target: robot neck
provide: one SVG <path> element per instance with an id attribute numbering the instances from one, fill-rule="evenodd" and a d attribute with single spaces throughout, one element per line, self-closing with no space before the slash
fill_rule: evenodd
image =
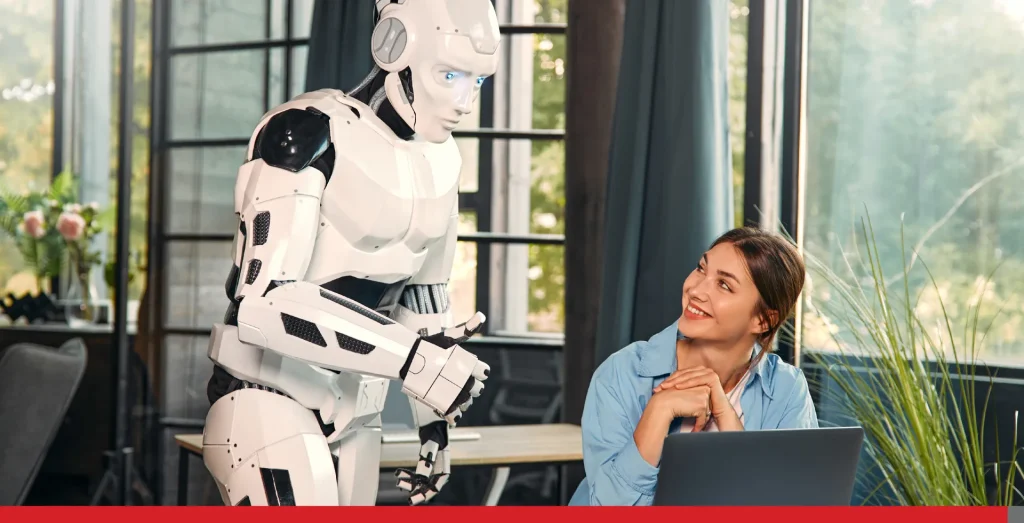
<path id="1" fill-rule="evenodd" d="M 384 94 L 384 81 L 387 74 L 384 70 L 376 69 L 349 95 L 373 108 L 371 101 L 376 96 L 384 97 L 374 112 L 401 140 L 409 140 L 414 136 L 414 131 L 401 117 L 394 108 L 390 101 Z"/>

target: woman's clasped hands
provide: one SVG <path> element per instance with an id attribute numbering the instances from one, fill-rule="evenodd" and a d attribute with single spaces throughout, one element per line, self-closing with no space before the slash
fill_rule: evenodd
<path id="1" fill-rule="evenodd" d="M 705 367 L 694 367 L 676 371 L 654 388 L 654 394 L 650 400 L 660 408 L 670 411 L 673 418 L 683 417 L 695 418 L 693 432 L 701 432 L 710 420 L 714 419 L 719 429 L 723 431 L 744 429 L 725 392 L 718 375 L 713 371 Z"/>

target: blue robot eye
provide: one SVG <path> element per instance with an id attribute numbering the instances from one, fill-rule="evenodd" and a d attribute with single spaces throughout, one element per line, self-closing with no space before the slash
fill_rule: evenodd
<path id="1" fill-rule="evenodd" d="M 477 85 L 480 86 L 484 83 L 485 79 L 485 77 L 478 77 L 477 81 Z"/>
<path id="2" fill-rule="evenodd" d="M 455 77 L 456 76 L 454 72 L 449 72 L 445 75 L 445 79 L 448 80 L 453 80 Z"/>

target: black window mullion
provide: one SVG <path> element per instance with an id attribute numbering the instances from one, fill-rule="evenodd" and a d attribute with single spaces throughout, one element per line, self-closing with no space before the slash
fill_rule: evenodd
<path id="1" fill-rule="evenodd" d="M 284 47 L 303 45 L 308 43 L 308 39 L 279 39 L 275 40 L 256 41 L 229 43 L 227 44 L 197 45 L 173 47 L 168 51 L 172 55 L 197 54 L 204 54 L 222 52 L 270 49 Z"/>
<path id="2" fill-rule="evenodd" d="M 270 97 L 270 83 L 271 75 L 270 68 L 271 48 L 264 49 L 264 83 L 263 87 L 264 97 L 264 109 L 269 110 L 271 102 Z M 264 38 L 269 41 L 271 37 L 272 17 L 272 0 L 265 0 L 265 15 Z"/>
<path id="3" fill-rule="evenodd" d="M 240 42 L 221 44 L 206 44 L 170 47 L 169 51 L 171 55 L 262 49 L 281 47 L 295 47 L 309 44 L 309 38 L 292 38 L 291 22 L 292 16 L 292 1 L 288 0 L 286 15 L 286 38 L 273 40 Z M 520 25 L 512 24 L 499 26 L 501 34 L 510 35 L 545 34 L 566 34 L 566 24 L 552 24 Z"/>
<path id="4" fill-rule="evenodd" d="M 292 39 L 293 0 L 286 0 L 285 11 L 285 33 L 286 37 L 285 41 L 289 43 L 285 46 L 284 67 L 283 78 L 284 86 L 285 100 L 290 100 L 292 96 L 291 89 L 291 81 L 292 51 L 297 44 Z M 305 43 L 308 43 L 308 39 L 305 39 Z"/>
<path id="5" fill-rule="evenodd" d="M 476 199 L 477 207 L 477 232 L 490 232 L 492 228 L 493 186 L 493 137 L 479 137 L 478 142 L 478 186 Z M 490 311 L 491 251 L 490 245 L 478 244 L 475 298 L 476 310 Z M 481 104 L 480 123 L 481 127 L 491 127 L 494 121 L 494 82 L 486 82 L 481 89 L 480 98 Z M 491 323 L 484 323 L 484 334 L 491 333 Z"/>

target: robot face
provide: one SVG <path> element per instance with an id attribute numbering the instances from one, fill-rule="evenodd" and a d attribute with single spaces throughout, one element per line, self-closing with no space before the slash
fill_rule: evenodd
<path id="1" fill-rule="evenodd" d="M 496 72 L 499 58 L 497 51 L 500 38 L 498 22 L 490 0 L 446 0 L 438 3 L 419 0 L 420 8 L 430 7 L 416 23 L 416 35 L 411 35 L 415 51 L 409 64 L 413 90 L 413 121 L 409 123 L 418 135 L 430 142 L 441 143 L 446 141 L 464 116 L 472 111 L 481 87 L 485 80 Z M 407 1 L 407 5 L 414 5 L 415 0 Z"/>

